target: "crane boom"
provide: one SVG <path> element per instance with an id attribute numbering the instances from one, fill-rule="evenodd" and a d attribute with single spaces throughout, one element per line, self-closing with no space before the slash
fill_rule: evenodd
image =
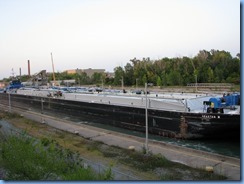
<path id="1" fill-rule="evenodd" d="M 53 77 L 54 83 L 56 86 L 56 82 L 54 70 L 54 66 L 52 52 L 51 54 L 52 65 L 53 73 Z"/>

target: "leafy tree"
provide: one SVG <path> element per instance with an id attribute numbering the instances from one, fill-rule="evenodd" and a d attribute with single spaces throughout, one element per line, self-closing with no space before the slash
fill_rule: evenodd
<path id="1" fill-rule="evenodd" d="M 92 75 L 91 80 L 93 84 L 101 84 L 103 80 L 103 74 L 102 73 L 98 73 L 96 72 Z"/>
<path id="2" fill-rule="evenodd" d="M 91 84 L 91 80 L 87 75 L 85 72 L 80 72 L 82 73 L 78 73 L 74 74 L 74 77 L 77 85 L 84 85 Z"/>
<path id="3" fill-rule="evenodd" d="M 120 67 L 116 67 L 114 70 L 115 74 L 114 81 L 114 85 L 120 85 L 121 83 L 121 81 L 124 77 L 124 72 L 123 68 L 119 66 Z"/>
<path id="4" fill-rule="evenodd" d="M 178 58 L 167 58 L 159 59 L 154 61 L 149 58 L 142 58 L 142 60 L 135 58 L 130 60 L 133 64 L 125 66 L 125 71 L 124 76 L 126 80 L 127 85 L 136 83 L 134 81 L 138 81 L 139 85 L 144 85 L 145 81 L 157 84 L 161 83 L 161 85 L 185 85 L 188 83 L 195 83 L 197 77 L 197 82 L 201 83 L 212 82 L 225 82 L 228 77 L 228 81 L 240 81 L 240 62 L 239 58 L 240 54 L 237 54 L 237 57 L 233 58 L 232 57 L 229 52 L 211 49 L 210 51 L 204 50 L 200 50 L 196 56 L 192 58 L 186 57 Z M 232 75 L 235 71 L 236 75 Z M 159 76 L 161 80 L 160 83 Z"/>
<path id="5" fill-rule="evenodd" d="M 133 77 L 134 71 L 133 66 L 129 63 L 128 62 L 124 68 L 124 75 L 125 73 L 124 81 L 125 85 L 129 85 L 128 86 L 135 84 L 135 80 L 134 75 Z"/>
<path id="6" fill-rule="evenodd" d="M 213 71 L 209 66 L 208 71 L 208 82 L 210 83 L 214 82 L 214 75 Z"/>
<path id="7" fill-rule="evenodd" d="M 157 86 L 162 86 L 162 81 L 160 77 L 158 75 L 157 77 Z"/>
<path id="8" fill-rule="evenodd" d="M 164 71 L 162 71 L 161 75 L 162 81 L 162 85 L 165 86 L 167 85 L 167 81 L 166 72 Z"/>
<path id="9" fill-rule="evenodd" d="M 142 78 L 142 82 L 143 84 L 148 83 L 148 81 L 145 73 Z"/>

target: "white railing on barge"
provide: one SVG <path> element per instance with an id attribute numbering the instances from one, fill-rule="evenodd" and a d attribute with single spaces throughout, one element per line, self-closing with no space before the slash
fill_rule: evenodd
<path id="1" fill-rule="evenodd" d="M 69 100 L 80 101 L 91 103 L 95 103 L 115 105 L 121 106 L 134 107 L 145 108 L 146 103 L 145 102 L 145 94 L 138 95 L 132 94 L 126 93 L 128 94 L 119 93 L 115 94 L 101 93 L 92 94 L 76 93 L 69 93 L 63 92 L 61 97 L 52 95 L 57 92 L 57 90 L 49 89 L 42 89 L 24 88 L 21 89 L 17 90 L 17 94 L 42 97 L 47 97 L 51 95 L 52 98 L 56 98 Z M 189 110 L 192 112 L 202 112 L 203 108 L 203 101 L 207 101 L 209 98 L 215 95 L 200 94 L 190 93 L 158 93 L 156 94 L 148 94 L 148 108 L 151 109 L 166 110 L 171 111 L 188 112 Z"/>

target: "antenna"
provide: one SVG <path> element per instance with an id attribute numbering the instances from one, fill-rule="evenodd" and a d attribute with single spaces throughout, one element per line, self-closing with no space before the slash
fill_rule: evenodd
<path id="1" fill-rule="evenodd" d="M 15 74 L 15 73 L 13 68 L 12 67 L 12 72 L 11 72 L 13 79 Z"/>
<path id="2" fill-rule="evenodd" d="M 56 84 L 56 82 L 54 70 L 54 66 L 52 52 L 51 54 L 51 59 L 52 63 L 53 75 L 54 84 Z"/>

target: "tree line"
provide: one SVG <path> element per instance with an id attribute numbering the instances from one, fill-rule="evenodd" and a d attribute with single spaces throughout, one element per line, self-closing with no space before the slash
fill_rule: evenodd
<path id="1" fill-rule="evenodd" d="M 240 84 L 240 54 L 237 54 L 236 57 L 232 57 L 230 53 L 225 51 L 213 50 L 210 51 L 202 50 L 193 58 L 188 57 L 164 58 L 156 60 L 150 60 L 150 58 L 144 58 L 140 60 L 136 58 L 130 60 L 130 63 L 127 63 L 124 68 L 120 67 L 121 66 L 115 68 L 115 73 L 114 84 L 119 86 L 122 77 L 124 80 L 124 84 L 129 86 L 132 85 L 143 85 L 147 82 L 152 83 L 157 86 L 173 86 L 177 85 L 184 86 L 190 83 L 229 83 Z"/>
<path id="2" fill-rule="evenodd" d="M 134 85 L 142 86 L 147 82 L 157 86 L 175 86 L 177 85 L 184 86 L 190 83 L 229 83 L 240 84 L 240 55 L 239 53 L 233 58 L 229 52 L 222 50 L 221 51 L 213 49 L 209 51 L 205 50 L 200 50 L 196 56 L 192 57 L 178 57 L 170 58 L 166 57 L 161 59 L 153 60 L 146 58 L 139 59 L 135 58 L 131 59 L 124 67 L 120 66 L 114 68 L 114 77 L 110 77 L 103 73 L 95 73 L 90 77 L 84 72 L 72 74 L 68 74 L 67 72 L 59 72 L 55 73 L 56 80 L 61 80 L 75 79 L 76 85 L 88 85 L 92 84 L 101 85 L 101 84 L 108 85 L 121 85 L 123 80 L 124 86 L 130 86 Z M 22 76 L 21 80 L 26 81 L 29 76 Z M 53 80 L 51 73 L 48 80 Z"/>
<path id="3" fill-rule="evenodd" d="M 105 84 L 121 85 L 123 79 L 124 85 L 129 86 L 135 85 L 142 86 L 147 82 L 157 86 L 174 86 L 178 85 L 183 86 L 187 85 L 189 83 L 229 83 L 240 84 L 240 54 L 238 53 L 236 57 L 232 57 L 230 53 L 223 50 L 221 51 L 213 49 L 209 51 L 204 50 L 200 50 L 196 56 L 192 58 L 184 56 L 185 57 L 180 57 L 170 58 L 166 57 L 161 59 L 155 60 L 150 60 L 150 58 L 144 58 L 140 59 L 134 58 L 129 61 L 124 67 L 119 66 L 114 69 L 114 78 L 107 78 L 101 74 L 101 76 L 93 76 L 93 80 L 96 79 L 95 81 L 99 82 L 99 78 L 105 81 Z"/>

